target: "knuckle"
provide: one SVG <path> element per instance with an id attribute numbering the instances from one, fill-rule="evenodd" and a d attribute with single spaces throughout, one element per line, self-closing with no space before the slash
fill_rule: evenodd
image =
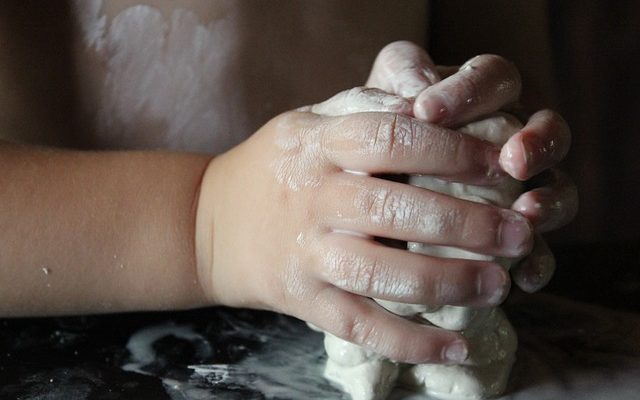
<path id="1" fill-rule="evenodd" d="M 380 281 L 379 277 L 380 273 L 380 262 L 376 259 L 361 259 L 354 266 L 356 276 L 354 280 L 356 281 L 362 292 L 370 295 L 374 295 L 377 288 L 376 282 Z"/>
<path id="2" fill-rule="evenodd" d="M 366 202 L 367 216 L 374 224 L 384 226 L 389 225 L 394 222 L 389 218 L 394 219 L 391 215 L 392 211 L 391 209 L 393 202 L 390 200 L 394 197 L 389 189 L 383 188 L 368 191 L 368 194 Z"/>
<path id="3" fill-rule="evenodd" d="M 412 138 L 413 142 L 410 151 L 414 154 L 432 160 L 441 160 L 440 165 L 463 165 L 468 162 L 469 154 L 469 147 L 476 139 L 471 138 L 466 134 L 461 131 L 428 128 L 415 124 L 415 128 L 412 133 Z"/>
<path id="4" fill-rule="evenodd" d="M 346 98 L 350 99 L 351 98 L 359 98 L 364 96 L 372 90 L 374 90 L 374 88 L 369 88 L 362 86 L 357 86 L 359 87 L 354 87 L 345 91 L 344 93 Z"/>
<path id="5" fill-rule="evenodd" d="M 394 42 L 387 45 L 380 50 L 377 57 L 377 61 L 386 65 L 387 64 L 394 60 L 399 50 L 402 46 L 402 42 Z"/>
<path id="6" fill-rule="evenodd" d="M 392 268 L 387 264 L 379 266 L 372 292 L 377 294 L 377 297 L 383 297 L 395 301 L 426 304 L 429 300 L 430 296 L 428 282 L 428 277 L 424 277 L 424 272 L 418 273 L 410 271 L 398 272 L 399 266 Z"/>
<path id="7" fill-rule="evenodd" d="M 390 43 L 381 49 L 378 56 L 381 61 L 395 61 L 399 57 L 400 57 L 408 51 L 412 50 L 416 45 L 409 41 L 401 40 Z"/>
<path id="8" fill-rule="evenodd" d="M 446 135 L 442 139 L 442 147 L 439 153 L 446 156 L 448 155 L 456 165 L 464 165 L 469 159 L 469 151 L 470 144 L 466 136 L 458 132 Z"/>
<path id="9" fill-rule="evenodd" d="M 539 115 L 541 118 L 552 121 L 560 118 L 559 114 L 554 111 L 550 109 L 542 109 L 535 114 Z"/>
<path id="10" fill-rule="evenodd" d="M 505 58 L 499 55 L 488 53 L 490 54 L 483 54 L 479 56 L 478 61 L 481 62 L 490 68 L 498 68 L 503 69 L 508 67 L 513 64 Z"/>
<path id="11" fill-rule="evenodd" d="M 341 289 L 360 294 L 369 294 L 375 287 L 378 280 L 379 270 L 380 265 L 377 259 L 350 254 L 343 251 L 333 250 L 327 253 L 325 262 L 329 277 L 329 281 Z"/>
<path id="12" fill-rule="evenodd" d="M 489 216 L 485 213 L 478 214 L 471 212 L 468 210 L 458 210 L 455 216 L 456 220 L 452 222 L 460 229 L 460 241 L 464 243 L 468 243 L 472 245 L 471 247 L 481 246 L 493 240 L 495 235 L 486 234 L 478 235 L 478 230 L 479 224 L 486 224 L 481 231 L 484 232 L 492 232 L 497 231 L 500 220 L 498 217 Z M 490 223 L 483 222 L 488 220 Z"/>
<path id="13" fill-rule="evenodd" d="M 432 280 L 431 287 L 431 300 L 434 304 L 438 305 L 443 304 L 444 299 L 450 299 L 455 297 L 453 292 L 457 289 L 456 285 L 452 285 L 446 278 L 445 276 L 439 275 Z"/>
<path id="14" fill-rule="evenodd" d="M 308 116 L 307 113 L 302 112 L 294 110 L 290 110 L 280 114 L 275 117 L 270 121 L 277 126 L 290 125 L 294 126 L 303 122 L 307 120 Z"/>
<path id="15" fill-rule="evenodd" d="M 337 151 L 336 146 L 336 140 L 334 130 L 330 129 L 324 129 L 322 133 L 317 136 L 318 148 L 320 153 L 324 156 L 328 157 L 333 154 Z"/>
<path id="16" fill-rule="evenodd" d="M 279 275 L 279 279 L 275 282 L 269 281 L 268 285 L 277 290 L 269 290 L 266 292 L 271 293 L 267 300 L 268 308 L 277 309 L 283 312 L 291 314 L 296 314 L 299 310 L 299 306 L 305 303 L 310 299 L 314 299 L 317 295 L 318 288 L 306 276 L 299 262 L 294 257 L 288 260 L 284 269 Z"/>
<path id="17" fill-rule="evenodd" d="M 347 320 L 344 324 L 341 330 L 343 334 L 341 336 L 346 340 L 354 343 L 371 347 L 373 345 L 374 329 L 372 324 L 368 320 L 367 315 L 360 315 Z"/>
<path id="18" fill-rule="evenodd" d="M 275 132 L 281 140 L 284 137 L 294 137 L 305 132 L 318 133 L 323 127 L 323 117 L 312 113 L 293 110 L 277 115 L 264 125 Z M 302 139 L 309 135 L 304 135 L 300 138 Z"/>
<path id="19" fill-rule="evenodd" d="M 379 209 L 380 198 L 387 196 L 385 188 L 377 188 L 372 190 L 368 188 L 362 188 L 356 196 L 355 203 L 359 210 L 362 214 L 365 219 L 370 220 L 375 223 L 375 219 L 377 215 L 379 215 L 378 209 Z"/>
<path id="20" fill-rule="evenodd" d="M 477 64 L 482 66 L 482 70 L 489 74 L 498 78 L 498 83 L 500 91 L 505 91 L 511 94 L 514 99 L 518 97 L 521 91 L 522 81 L 519 70 L 514 63 L 501 56 L 493 54 L 484 54 L 477 57 Z"/>
<path id="21" fill-rule="evenodd" d="M 399 268 L 393 266 L 385 261 L 375 256 L 370 257 L 361 258 L 352 266 L 353 270 L 352 279 L 356 292 L 371 297 L 400 301 L 412 301 L 422 298 L 426 287 L 419 274 L 415 274 L 407 275 L 406 273 L 398 272 Z"/>
<path id="22" fill-rule="evenodd" d="M 290 127 L 299 117 L 297 116 L 295 111 L 287 111 L 276 116 L 266 123 L 264 128 L 269 129 L 273 129 L 277 131 L 280 135 L 284 134 L 281 131 Z"/>
<path id="23" fill-rule="evenodd" d="M 365 288 L 365 292 L 370 296 L 379 297 L 386 297 L 396 295 L 395 287 L 398 286 L 395 281 L 390 266 L 377 258 L 368 259 L 368 262 L 361 266 L 359 277 Z"/>
<path id="24" fill-rule="evenodd" d="M 501 56 L 493 54 L 484 54 L 480 56 L 480 60 L 485 67 L 489 70 L 498 71 L 511 77 L 514 78 L 520 79 L 520 74 L 518 69 L 516 65 L 511 61 Z"/>
<path id="25" fill-rule="evenodd" d="M 473 67 L 471 69 L 469 73 L 458 74 L 454 91 L 460 94 L 465 100 L 466 104 L 468 104 L 467 99 L 472 99 L 477 96 L 479 92 L 479 88 L 477 80 L 478 79 L 478 75 Z M 469 66 L 472 66 L 470 63 Z"/>
<path id="26" fill-rule="evenodd" d="M 391 191 L 384 191 L 382 196 L 379 199 L 378 212 L 381 218 L 382 225 L 387 227 L 392 228 L 396 227 L 398 219 L 398 206 L 399 200 L 397 195 Z"/>
<path id="27" fill-rule="evenodd" d="M 398 116 L 393 114 L 385 114 L 379 121 L 377 126 L 373 134 L 372 140 L 370 144 L 374 153 L 377 154 L 390 156 L 393 152 L 395 131 L 395 127 Z"/>
<path id="28" fill-rule="evenodd" d="M 416 125 L 412 119 L 403 115 L 392 113 L 384 115 L 379 121 L 372 138 L 371 147 L 373 153 L 387 158 L 391 160 L 398 160 L 404 158 L 410 152 L 416 141 L 417 133 Z"/>
<path id="29" fill-rule="evenodd" d="M 374 192 L 370 201 L 370 209 L 369 216 L 374 224 L 376 224 L 386 229 L 395 230 L 405 230 L 409 228 L 409 222 L 412 216 L 416 214 L 415 209 L 415 202 L 406 194 L 400 191 L 396 191 L 389 189 L 381 189 Z"/>
<path id="30" fill-rule="evenodd" d="M 398 41 L 389 44 L 382 48 L 378 54 L 374 63 L 369 83 L 388 91 L 395 91 L 394 84 L 394 80 L 398 72 L 398 66 L 406 63 L 407 55 L 405 54 L 410 53 L 409 46 L 414 45 L 409 42 L 403 41 Z"/>

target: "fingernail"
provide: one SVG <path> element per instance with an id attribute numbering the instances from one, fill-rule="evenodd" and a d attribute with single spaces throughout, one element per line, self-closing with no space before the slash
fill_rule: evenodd
<path id="1" fill-rule="evenodd" d="M 542 188 L 537 188 L 529 192 L 524 196 L 522 196 L 513 203 L 512 210 L 514 210 L 525 216 L 532 224 L 538 232 L 546 230 L 547 226 L 553 226 L 555 218 L 554 217 L 553 210 L 549 205 L 553 200 L 553 192 L 550 188 L 544 187 Z"/>
<path id="2" fill-rule="evenodd" d="M 502 221 L 499 228 L 497 241 L 501 248 L 505 251 L 506 255 L 515 257 L 523 255 L 531 249 L 532 245 L 532 229 L 527 219 L 519 213 L 508 210 L 501 210 Z"/>
<path id="3" fill-rule="evenodd" d="M 499 161 L 501 168 L 507 173 L 513 177 L 520 180 L 526 179 L 526 168 L 520 168 L 518 164 L 517 155 L 514 151 L 512 143 L 507 143 L 502 149 L 500 154 Z M 523 147 L 520 151 L 524 151 Z"/>
<path id="4" fill-rule="evenodd" d="M 503 270 L 496 268 L 487 267 L 482 269 L 477 278 L 477 295 L 487 300 L 488 305 L 497 305 L 502 302 L 508 289 L 508 281 L 506 273 Z"/>
<path id="5" fill-rule="evenodd" d="M 537 136 L 532 134 L 527 135 L 525 132 L 522 139 L 522 143 L 524 159 L 528 176 L 532 176 L 546 168 L 549 160 L 555 147 L 553 141 L 550 143 L 546 143 Z"/>
<path id="6" fill-rule="evenodd" d="M 503 169 L 507 172 L 512 175 L 516 172 L 515 157 L 515 155 L 510 145 L 506 145 L 500 155 L 500 159 Z"/>
<path id="7" fill-rule="evenodd" d="M 549 255 L 545 255 L 534 258 L 528 262 L 535 263 L 534 267 L 530 270 L 526 270 L 521 273 L 523 274 L 522 281 L 522 289 L 527 292 L 530 293 L 536 292 L 548 284 L 553 274 L 553 270 L 555 269 L 555 259 Z"/>
<path id="8" fill-rule="evenodd" d="M 456 340 L 448 345 L 445 350 L 444 355 L 445 360 L 454 363 L 461 363 L 465 361 L 468 357 L 468 351 L 467 346 L 465 342 L 461 340 Z"/>

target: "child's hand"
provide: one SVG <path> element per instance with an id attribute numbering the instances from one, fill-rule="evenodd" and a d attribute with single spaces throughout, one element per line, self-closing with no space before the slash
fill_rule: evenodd
<path id="1" fill-rule="evenodd" d="M 457 333 L 420 325 L 391 314 L 372 301 L 371 297 L 401 302 L 438 305 L 447 304 L 485 306 L 501 301 L 509 290 L 509 277 L 500 266 L 492 262 L 436 258 L 378 245 L 367 236 L 454 246 L 492 255 L 516 257 L 529 253 L 533 240 L 530 223 L 518 212 L 460 200 L 411 186 L 366 175 L 384 173 L 423 173 L 474 184 L 491 184 L 500 179 L 499 149 L 484 141 L 402 115 L 411 112 L 411 102 L 373 89 L 355 89 L 340 94 L 323 104 L 277 116 L 239 147 L 212 161 L 204 177 L 198 206 L 196 236 L 199 277 L 212 303 L 272 309 L 304 319 L 340 337 L 366 347 L 389 358 L 410 362 L 461 362 L 467 355 L 466 341 Z M 378 111 L 345 115 L 340 114 L 359 110 Z"/>
<path id="2" fill-rule="evenodd" d="M 518 71 L 513 64 L 501 57 L 493 55 L 483 55 L 475 57 L 459 68 L 436 67 L 423 49 L 409 42 L 396 42 L 387 46 L 380 52 L 371 72 L 367 86 L 376 87 L 401 96 L 414 99 L 413 114 L 419 119 L 443 126 L 452 127 L 460 126 L 479 117 L 514 105 L 520 97 L 521 79 Z M 565 121 L 556 113 L 549 110 L 542 110 L 532 115 L 521 131 L 514 135 L 501 149 L 500 164 L 509 175 L 520 180 L 527 180 L 545 171 L 550 171 L 543 177 L 536 177 L 537 187 L 525 193 L 511 207 L 526 216 L 540 233 L 557 229 L 572 220 L 577 211 L 578 203 L 577 189 L 569 177 L 554 168 L 568 152 L 571 139 L 570 131 Z M 534 291 L 543 287 L 550 279 L 555 267 L 554 257 L 543 239 L 538 235 L 532 254 L 513 269 L 513 280 L 525 291 Z"/>

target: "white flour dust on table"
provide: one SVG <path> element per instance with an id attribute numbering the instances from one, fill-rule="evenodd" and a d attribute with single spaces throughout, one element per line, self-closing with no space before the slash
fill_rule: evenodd
<path id="1" fill-rule="evenodd" d="M 322 345 L 323 335 L 311 330 L 299 320 L 270 313 L 239 310 L 219 309 L 211 313 L 211 323 L 195 328 L 170 323 L 148 326 L 132 334 L 128 344 L 129 358 L 122 368 L 154 377 L 161 381 L 167 394 L 174 400 L 237 399 L 350 399 L 331 385 L 321 376 L 326 360 Z M 505 394 L 498 399 L 529 400 L 626 400 L 636 398 L 640 388 L 640 316 L 573 302 L 550 295 L 532 295 L 520 300 L 518 304 L 507 304 L 506 311 L 520 337 L 517 359 Z M 431 397 L 396 388 L 389 398 L 393 400 L 425 400 Z M 184 354 L 179 362 L 173 361 L 168 354 L 178 349 Z"/>
<path id="2" fill-rule="evenodd" d="M 121 367 L 128 371 L 158 377 L 173 400 L 218 399 L 297 399 L 301 398 L 326 399 L 349 399 L 321 376 L 326 356 L 322 346 L 322 335 L 309 329 L 300 321 L 277 314 L 241 311 L 217 310 L 217 326 L 209 325 L 211 332 L 201 333 L 187 325 L 178 325 L 171 323 L 150 326 L 133 333 L 127 344 L 131 359 Z M 189 343 L 195 352 L 194 360 L 208 360 L 208 364 L 200 363 L 168 366 L 163 360 L 162 351 L 158 351 L 158 342 L 168 337 Z"/>

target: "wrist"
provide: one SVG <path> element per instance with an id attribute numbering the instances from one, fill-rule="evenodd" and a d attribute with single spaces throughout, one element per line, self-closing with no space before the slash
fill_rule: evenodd
<path id="1" fill-rule="evenodd" d="M 198 281 L 208 305 L 216 305 L 221 303 L 214 293 L 213 278 L 214 241 L 215 237 L 214 233 L 215 219 L 216 198 L 215 194 L 220 192 L 215 190 L 218 177 L 216 173 L 217 165 L 217 158 L 211 159 L 205 170 L 201 179 L 194 198 L 195 222 L 194 247 L 195 251 L 196 269 Z"/>

